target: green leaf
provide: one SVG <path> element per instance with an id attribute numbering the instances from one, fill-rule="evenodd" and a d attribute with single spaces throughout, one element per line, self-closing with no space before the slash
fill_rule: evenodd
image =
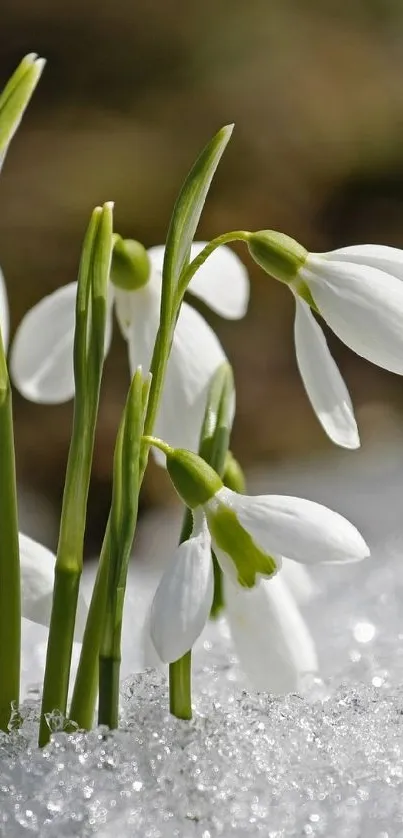
<path id="1" fill-rule="evenodd" d="M 25 110 L 39 80 L 45 63 L 44 59 L 37 58 L 36 54 L 28 54 L 21 62 L 0 95 L 0 169 L 4 159 L 9 145 L 19 125 Z"/>
<path id="2" fill-rule="evenodd" d="M 213 138 L 203 150 L 190 171 L 183 185 L 175 205 L 171 219 L 167 237 L 163 269 L 163 291 L 165 286 L 172 294 L 175 289 L 180 275 L 189 262 L 190 250 L 209 188 L 218 165 L 232 133 L 233 125 L 229 125 L 222 128 Z"/>

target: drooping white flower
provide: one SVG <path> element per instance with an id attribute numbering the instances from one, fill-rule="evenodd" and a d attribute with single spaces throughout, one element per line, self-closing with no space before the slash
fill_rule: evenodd
<path id="1" fill-rule="evenodd" d="M 74 394 L 73 351 L 76 283 L 71 283 L 43 299 L 24 318 L 17 331 L 11 353 L 10 369 L 13 380 L 24 396 L 33 401 L 47 403 L 57 403 L 69 400 Z M 173 444 L 196 449 L 205 406 L 206 393 L 212 375 L 225 358 L 224 352 L 216 335 L 200 314 L 184 302 L 175 331 L 166 374 L 166 381 L 155 431 Z M 136 290 L 124 290 L 111 284 L 109 290 L 108 333 L 106 343 L 106 352 L 109 347 L 112 325 L 113 305 L 123 336 L 127 342 L 130 368 L 133 374 L 139 365 L 148 371 L 159 323 L 161 291 L 161 269 L 164 247 L 155 247 L 147 251 L 151 267 L 148 281 Z M 189 291 L 207 303 L 212 309 L 228 319 L 241 318 L 245 313 L 250 292 L 246 269 L 236 255 L 225 246 L 213 253 L 190 282 Z M 204 243 L 194 243 L 190 257 L 195 258 L 204 247 Z"/>
<path id="2" fill-rule="evenodd" d="M 218 477 L 198 457 L 187 452 L 167 452 L 167 468 L 177 490 L 193 510 L 195 518 L 195 527 L 191 538 L 176 551 L 158 586 L 151 612 L 150 628 L 153 642 L 162 660 L 169 663 L 184 654 L 193 644 L 201 632 L 211 608 L 212 594 L 208 572 L 210 547 L 206 526 L 209 531 L 211 543 L 224 575 L 244 593 L 248 590 L 256 591 L 264 578 L 269 584 L 281 566 L 283 556 L 304 564 L 349 562 L 361 560 L 369 555 L 369 549 L 357 529 L 342 516 L 319 504 L 304 499 L 285 496 L 248 496 L 239 494 L 221 485 Z M 294 653 L 282 626 L 278 631 L 284 645 L 288 644 L 290 658 Z M 293 598 L 284 594 L 284 600 L 292 616 L 298 609 L 289 605 Z M 270 615 L 267 620 L 277 619 L 274 607 L 267 605 Z M 268 597 L 264 591 L 256 595 L 258 604 Z M 200 464 L 201 473 L 199 486 L 197 470 Z M 248 608 L 245 600 L 241 600 L 241 608 Z M 306 658 L 312 657 L 309 650 Z"/>
<path id="3" fill-rule="evenodd" d="M 3 274 L 0 268 L 0 329 L 4 350 L 7 351 L 9 330 L 9 315 L 7 295 L 6 287 Z"/>
<path id="4" fill-rule="evenodd" d="M 241 668 L 255 689 L 280 694 L 299 689 L 302 675 L 318 671 L 318 664 L 314 641 L 281 572 L 271 579 L 260 579 L 253 588 L 243 588 L 224 574 L 223 579 L 224 609 L 221 616 L 226 620 Z M 213 578 L 210 537 L 205 522 L 194 527 L 192 537 L 175 551 L 157 589 L 147 621 L 154 645 L 162 662 L 171 662 L 178 659 L 190 649 L 201 633 L 208 619 L 213 599 Z"/>
<path id="5" fill-rule="evenodd" d="M 335 334 L 357 354 L 380 367 L 398 374 L 403 374 L 403 250 L 382 245 L 361 245 L 342 248 L 326 253 L 309 253 L 290 237 L 271 231 L 262 231 L 251 235 L 249 248 L 256 261 L 269 273 L 289 285 L 296 299 L 295 342 L 298 365 L 308 397 L 326 433 L 336 444 L 348 448 L 358 448 L 360 443 L 351 400 L 345 384 L 329 351 L 326 340 L 311 310 L 312 304 Z"/>
<path id="6" fill-rule="evenodd" d="M 319 312 L 336 335 L 358 355 L 391 372 L 403 374 L 403 251 L 390 247 L 365 245 L 345 248 L 322 254 L 309 254 L 297 277 L 308 287 Z M 298 363 L 308 395 L 314 408 L 326 431 L 335 442 L 346 447 L 355 448 L 359 446 L 359 439 L 352 406 L 347 389 L 331 356 L 324 338 L 308 306 L 301 300 L 297 305 L 296 332 L 296 346 Z M 302 317 L 306 326 L 301 327 Z"/>
<path id="7" fill-rule="evenodd" d="M 22 617 L 30 621 L 41 625 L 48 626 L 50 621 L 54 581 L 55 557 L 53 553 L 41 544 L 20 533 L 19 538 L 22 597 L 21 595 L 21 609 Z M 85 626 L 87 608 L 84 598 L 79 594 L 75 632 L 75 639 L 81 639 Z"/>

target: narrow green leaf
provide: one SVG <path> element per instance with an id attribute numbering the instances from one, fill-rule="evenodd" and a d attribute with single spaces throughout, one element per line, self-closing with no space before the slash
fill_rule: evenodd
<path id="1" fill-rule="evenodd" d="M 163 288 L 166 286 L 174 293 L 180 275 L 189 262 L 190 250 L 209 188 L 218 165 L 232 133 L 233 125 L 229 125 L 222 128 L 213 138 L 203 150 L 190 171 L 183 185 L 174 207 L 167 236 L 163 269 Z"/>
<path id="2" fill-rule="evenodd" d="M 140 485 L 140 474 L 139 469 L 144 419 L 149 389 L 149 380 L 143 381 L 141 368 L 137 369 L 132 381 L 118 433 L 115 449 L 112 497 L 110 516 L 110 530 L 107 585 L 106 590 L 105 610 L 99 658 L 99 703 L 98 720 L 99 724 L 106 724 L 111 728 L 117 727 L 118 722 L 122 619 L 129 560 L 137 521 L 138 504 Z"/>
<path id="3" fill-rule="evenodd" d="M 11 703 L 19 701 L 20 663 L 20 637 L 21 615 L 20 572 L 15 462 L 11 389 L 7 374 L 7 370 L 1 334 L 0 332 L 0 508 L 1 535 L 0 540 L 0 730 L 7 731 L 11 712 Z"/>
<path id="4" fill-rule="evenodd" d="M 39 80 L 45 63 L 44 59 L 37 58 L 36 54 L 28 54 L 21 62 L 0 95 L 0 169 L 9 145 L 19 125 L 25 110 Z"/>

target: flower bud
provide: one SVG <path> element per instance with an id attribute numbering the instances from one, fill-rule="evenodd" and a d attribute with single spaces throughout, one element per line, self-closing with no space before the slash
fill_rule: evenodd
<path id="1" fill-rule="evenodd" d="M 115 234 L 111 269 L 110 276 L 111 282 L 117 287 L 125 291 L 134 291 L 139 289 L 145 285 L 149 279 L 151 266 L 147 251 L 141 243 L 135 240 L 125 239 Z"/>
<path id="2" fill-rule="evenodd" d="M 299 270 L 304 264 L 308 255 L 306 249 L 293 239 L 285 234 L 269 230 L 263 230 L 249 235 L 248 242 L 248 247 L 252 257 L 265 271 L 276 279 L 288 284 L 295 280 Z"/>
<path id="3" fill-rule="evenodd" d="M 177 492 L 185 504 L 192 509 L 201 506 L 211 499 L 223 486 L 222 482 L 216 472 L 198 455 L 183 449 L 171 449 L 166 455 L 167 470 Z"/>

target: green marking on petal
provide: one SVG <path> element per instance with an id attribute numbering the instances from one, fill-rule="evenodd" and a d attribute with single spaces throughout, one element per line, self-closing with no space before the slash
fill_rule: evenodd
<path id="1" fill-rule="evenodd" d="M 239 522 L 235 512 L 221 504 L 216 508 L 206 508 L 208 524 L 211 534 L 218 547 L 228 555 L 236 567 L 238 581 L 243 587 L 252 588 L 256 583 L 256 575 L 259 574 L 265 577 L 269 577 L 275 574 L 278 568 L 275 559 L 267 554 L 255 543 L 250 535 Z"/>
<path id="2" fill-rule="evenodd" d="M 308 286 L 305 281 L 297 277 L 290 285 L 293 289 L 296 294 L 301 298 L 317 313 L 319 313 L 318 309 Z"/>

